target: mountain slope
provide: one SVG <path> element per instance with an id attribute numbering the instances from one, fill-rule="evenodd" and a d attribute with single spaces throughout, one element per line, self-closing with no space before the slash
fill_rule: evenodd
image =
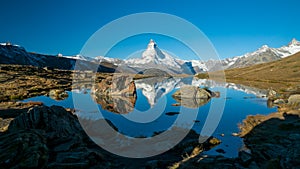
<path id="1" fill-rule="evenodd" d="M 291 56 L 280 59 L 276 61 L 254 65 L 248 67 L 240 68 L 236 68 L 225 70 L 226 78 L 227 81 L 244 84 L 250 86 L 254 86 L 262 88 L 271 88 L 269 87 L 278 88 L 282 88 L 294 86 L 299 86 L 300 82 L 300 52 Z"/>
<path id="2" fill-rule="evenodd" d="M 262 47 L 255 51 L 241 56 L 237 56 L 232 58 L 228 58 L 221 61 L 225 69 L 234 68 L 244 67 L 262 63 L 265 63 L 273 61 L 290 56 L 298 52 L 300 52 L 300 42 L 295 39 L 291 39 L 293 40 L 287 45 L 279 48 L 271 48 L 266 45 L 263 45 Z"/>
<path id="3" fill-rule="evenodd" d="M 195 74 L 195 73 L 194 69 L 185 62 L 181 62 L 176 59 L 167 53 L 160 50 L 155 42 L 151 39 L 148 45 L 146 50 L 143 53 L 141 58 L 136 58 L 125 60 L 125 64 L 131 67 L 138 69 L 142 71 L 146 69 L 153 69 L 153 68 L 162 70 L 172 74 L 183 74 L 181 73 L 190 74 Z"/>
<path id="4" fill-rule="evenodd" d="M 11 64 L 26 65 L 30 65 L 40 67 L 47 67 L 59 69 L 70 70 L 74 69 L 75 65 L 81 70 L 97 70 L 100 72 L 113 72 L 116 70 L 112 67 L 110 67 L 96 64 L 87 60 L 81 56 L 77 55 L 74 57 L 66 57 L 60 56 L 46 55 L 34 53 L 27 52 L 24 48 L 16 45 L 6 44 L 0 44 L 0 64 Z"/>

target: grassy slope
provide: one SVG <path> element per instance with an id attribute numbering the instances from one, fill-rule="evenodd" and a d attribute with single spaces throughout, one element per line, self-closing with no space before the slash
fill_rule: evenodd
<path id="1" fill-rule="evenodd" d="M 225 70 L 226 77 L 227 81 L 232 82 L 239 83 L 251 86 L 262 88 L 269 88 L 271 87 L 283 90 L 287 88 L 298 88 L 300 85 L 300 52 L 289 57 L 285 58 L 272 62 L 255 65 L 243 68 L 238 68 Z"/>
<path id="2" fill-rule="evenodd" d="M 225 70 L 226 77 L 226 81 L 260 88 L 265 89 L 271 88 L 271 87 L 275 89 L 284 91 L 290 88 L 300 88 L 300 52 L 289 57 L 285 58 L 272 62 L 260 64 L 242 68 L 237 68 Z M 197 76 L 200 78 L 205 75 L 201 74 Z"/>

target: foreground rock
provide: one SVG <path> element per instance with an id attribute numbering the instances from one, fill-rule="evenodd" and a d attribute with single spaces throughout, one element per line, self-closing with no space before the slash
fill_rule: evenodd
<path id="1" fill-rule="evenodd" d="M 0 134 L 0 165 L 5 168 L 121 168 L 165 168 L 182 159 L 182 155 L 187 154 L 191 157 L 197 156 L 202 152 L 220 144 L 219 140 L 212 137 L 203 143 L 199 143 L 198 138 L 198 134 L 192 131 L 176 146 L 167 152 L 157 156 L 143 159 L 132 159 L 120 157 L 107 152 L 99 147 L 86 135 L 78 121 L 77 117 L 63 108 L 58 106 L 36 106 L 23 113 L 14 119 L 10 124 L 7 131 Z M 97 138 L 101 133 L 101 138 L 106 138 L 111 146 L 116 142 L 116 146 L 120 146 L 120 142 L 113 140 L 121 136 L 118 134 L 113 138 L 106 133 L 106 128 L 102 128 L 99 121 L 88 120 L 86 121 L 81 121 L 83 126 L 88 127 L 91 138 L 98 140 Z M 156 144 L 169 143 L 165 140 Z M 175 130 L 182 133 L 181 127 Z M 172 136 L 176 137 L 177 133 Z M 132 164 L 132 160 L 136 161 Z"/>
<path id="2" fill-rule="evenodd" d="M 0 165 L 6 168 L 21 168 L 25 166 L 29 168 L 85 168 L 101 164 L 104 166 L 110 164 L 102 162 L 103 157 L 100 151 L 96 149 L 90 149 L 88 145 L 94 145 L 85 134 L 80 125 L 76 117 L 69 112 L 67 112 L 64 108 L 56 106 L 49 107 L 43 106 L 31 108 L 27 113 L 23 113 L 12 121 L 6 132 L 0 135 L 0 148 L 1 152 Z"/>
<path id="3" fill-rule="evenodd" d="M 300 168 L 300 121 L 298 115 L 285 115 L 284 120 L 279 119 L 275 118 L 270 119 L 257 126 L 250 132 L 244 137 L 244 141 L 248 148 L 251 150 L 252 156 L 260 168 Z"/>

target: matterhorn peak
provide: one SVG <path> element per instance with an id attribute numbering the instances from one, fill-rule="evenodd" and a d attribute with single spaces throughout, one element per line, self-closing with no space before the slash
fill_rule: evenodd
<path id="1" fill-rule="evenodd" d="M 148 44 L 147 49 L 155 49 L 157 45 L 156 44 L 154 40 L 152 39 L 150 39 L 150 42 Z"/>

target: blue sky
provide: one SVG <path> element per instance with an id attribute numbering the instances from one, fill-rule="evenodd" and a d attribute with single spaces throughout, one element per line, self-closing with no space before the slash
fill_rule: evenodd
<path id="1" fill-rule="evenodd" d="M 30 0 L 26 1 L 18 0 L 12 0 L 8 1 L 1 1 L 0 12 L 0 41 L 3 42 L 9 41 L 23 46 L 29 51 L 50 54 L 62 53 L 68 55 L 77 54 L 91 35 L 106 24 L 120 17 L 131 14 L 141 12 L 160 12 L 172 14 L 187 20 L 197 26 L 211 41 L 217 50 L 221 58 L 230 57 L 250 52 L 255 50 L 264 44 L 274 47 L 279 47 L 288 43 L 293 38 L 300 39 L 300 22 L 298 10 L 300 5 L 300 1 L 296 0 L 267 0 L 263 1 L 255 0 L 247 1 L 213 0 L 209 1 L 195 0 L 184 1 L 180 0 L 153 0 L 149 1 L 135 0 L 108 0 L 90 1 L 46 0 L 42 1 L 38 0 Z M 123 49 L 126 54 L 126 49 L 134 49 L 139 50 L 142 46 L 146 47 L 149 36 L 135 41 L 129 41 Z M 168 44 L 164 39 L 158 37 L 157 42 L 160 47 L 170 50 L 178 50 L 177 46 L 172 49 L 172 43 Z M 126 57 L 119 52 L 112 56 L 115 57 Z"/>

